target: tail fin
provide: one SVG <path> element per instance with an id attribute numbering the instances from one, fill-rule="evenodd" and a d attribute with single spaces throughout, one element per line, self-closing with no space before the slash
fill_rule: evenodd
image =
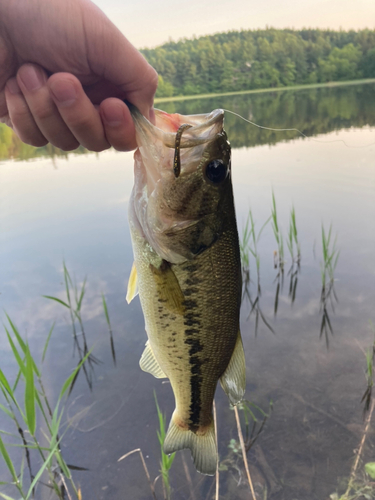
<path id="1" fill-rule="evenodd" d="M 204 434 L 197 434 L 187 429 L 183 429 L 174 422 L 174 414 L 173 414 L 164 443 L 164 453 L 169 454 L 186 448 L 190 449 L 195 467 L 201 474 L 214 475 L 217 468 L 217 451 L 213 418 L 210 425 Z"/>

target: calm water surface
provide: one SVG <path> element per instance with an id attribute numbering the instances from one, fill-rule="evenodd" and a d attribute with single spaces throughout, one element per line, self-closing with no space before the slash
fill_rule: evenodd
<path id="1" fill-rule="evenodd" d="M 375 299 L 375 85 L 358 86 L 169 103 L 159 106 L 167 111 L 204 112 L 217 107 L 229 108 L 256 122 L 269 127 L 298 128 L 315 140 L 305 139 L 293 132 L 280 133 L 255 128 L 228 114 L 225 125 L 232 145 L 233 182 L 239 231 L 241 235 L 250 208 L 258 231 L 270 215 L 274 190 L 280 227 L 287 235 L 291 206 L 295 207 L 302 259 L 299 272 L 292 279 L 298 278 L 294 302 L 290 296 L 291 260 L 285 244 L 286 262 L 283 282 L 277 278 L 278 270 L 274 268 L 274 251 L 278 249 L 269 223 L 259 239 L 261 295 L 253 309 L 248 299 L 243 302 L 241 326 L 247 363 L 247 398 L 268 413 L 271 400 L 274 407 L 259 437 L 248 454 L 253 480 L 260 497 L 281 500 L 321 500 L 345 486 L 363 431 L 361 398 L 366 388 L 364 350 L 374 343 Z M 15 322 L 39 360 L 51 323 L 57 321 L 43 367 L 44 382 L 51 401 L 55 401 L 61 385 L 76 364 L 70 320 L 65 308 L 41 296 L 50 295 L 64 299 L 63 260 L 79 286 L 87 275 L 87 289 L 81 310 L 88 344 L 101 363 L 94 367 L 91 392 L 82 372 L 68 401 L 66 416 L 71 425 L 61 445 L 67 462 L 90 470 L 74 473 L 85 498 L 142 500 L 152 498 L 138 455 L 133 455 L 118 463 L 119 457 L 136 448 L 142 448 L 152 477 L 159 475 L 160 452 L 156 433 L 157 421 L 153 390 L 168 421 L 174 407 L 171 387 L 141 371 L 138 364 L 146 339 L 143 317 L 138 298 L 128 306 L 125 301 L 127 281 L 133 261 L 127 218 L 127 206 L 132 186 L 132 155 L 114 152 L 48 157 L 43 149 L 24 148 L 0 131 L 3 159 L 0 163 L 0 288 L 1 319 L 5 321 L 4 309 Z M 220 459 L 225 469 L 221 474 L 221 499 L 249 498 L 242 461 L 230 445 L 232 439 L 238 440 L 234 415 L 221 388 L 217 389 L 217 406 Z M 188 451 L 177 454 L 171 473 L 172 498 L 197 500 L 214 497 L 213 479 L 201 476 L 193 469 Z M 326 307 L 332 329 L 321 334 L 321 225 L 332 228 L 340 254 L 335 273 L 335 297 Z M 0 367 L 14 381 L 16 370 L 4 330 L 0 330 Z M 109 336 L 102 305 L 101 292 L 106 295 L 118 364 L 113 363 Z M 364 452 L 364 462 L 374 461 L 375 434 L 370 430 Z M 255 264 L 251 256 L 249 292 L 252 302 L 257 298 Z M 0 415 L 1 429 L 14 431 L 6 416 Z M 4 463 L 0 461 L 0 481 L 9 480 Z M 49 498 L 49 491 L 40 489 L 39 498 Z M 22 454 L 15 449 L 12 456 L 19 459 Z M 278 284 L 277 315 L 274 306 Z M 184 459 L 192 480 L 185 474 Z M 2 485 L 4 493 L 15 493 Z M 17 158 L 4 159 L 8 153 Z"/>

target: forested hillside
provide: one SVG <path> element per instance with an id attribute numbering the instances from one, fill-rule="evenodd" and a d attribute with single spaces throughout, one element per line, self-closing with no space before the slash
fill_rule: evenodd
<path id="1" fill-rule="evenodd" d="M 287 29 L 283 30 L 268 29 L 252 31 L 230 32 L 167 43 L 154 49 L 143 49 L 143 54 L 160 75 L 157 96 L 188 95 L 206 93 L 226 92 L 307 84 L 375 77 L 375 30 L 347 31 L 336 31 L 308 29 L 299 31 Z"/>

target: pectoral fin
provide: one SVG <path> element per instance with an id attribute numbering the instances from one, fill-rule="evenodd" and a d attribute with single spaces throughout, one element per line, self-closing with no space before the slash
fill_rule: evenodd
<path id="1" fill-rule="evenodd" d="M 234 405 L 242 401 L 245 393 L 246 385 L 246 371 L 244 351 L 240 332 L 239 331 L 234 351 L 228 366 L 220 379 L 221 386 L 229 398 L 231 403 Z"/>
<path id="2" fill-rule="evenodd" d="M 156 359 L 148 340 L 145 349 L 141 357 L 140 362 L 140 366 L 142 370 L 151 374 L 156 378 L 167 378 Z"/>
<path id="3" fill-rule="evenodd" d="M 162 304 L 171 312 L 175 314 L 183 315 L 185 310 L 184 304 L 184 297 L 178 281 L 173 271 L 169 262 L 163 260 L 159 268 L 156 267 L 152 264 L 150 264 L 150 269 L 152 272 L 157 286 L 158 300 Z"/>
<path id="4" fill-rule="evenodd" d="M 137 273 L 135 265 L 134 261 L 132 267 L 128 282 L 128 285 L 126 299 L 127 303 L 129 304 L 138 293 L 137 277 Z"/>

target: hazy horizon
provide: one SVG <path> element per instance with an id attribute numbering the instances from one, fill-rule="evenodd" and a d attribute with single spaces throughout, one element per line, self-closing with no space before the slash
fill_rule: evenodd
<path id="1" fill-rule="evenodd" d="M 193 0 L 178 3 L 174 0 L 163 0 L 159 3 L 152 0 L 138 0 L 127 5 L 117 0 L 93 0 L 112 21 L 137 48 L 153 48 L 171 40 L 176 41 L 182 38 L 198 37 L 226 31 L 264 29 L 268 26 L 277 29 L 310 29 L 355 30 L 375 28 L 375 0 L 357 0 L 355 4 L 342 0 L 307 0 L 303 2 L 295 0 L 285 0 L 281 3 L 277 0 L 265 0 L 261 3 L 251 0 L 232 0 L 229 7 L 228 2 L 223 0 Z"/>

